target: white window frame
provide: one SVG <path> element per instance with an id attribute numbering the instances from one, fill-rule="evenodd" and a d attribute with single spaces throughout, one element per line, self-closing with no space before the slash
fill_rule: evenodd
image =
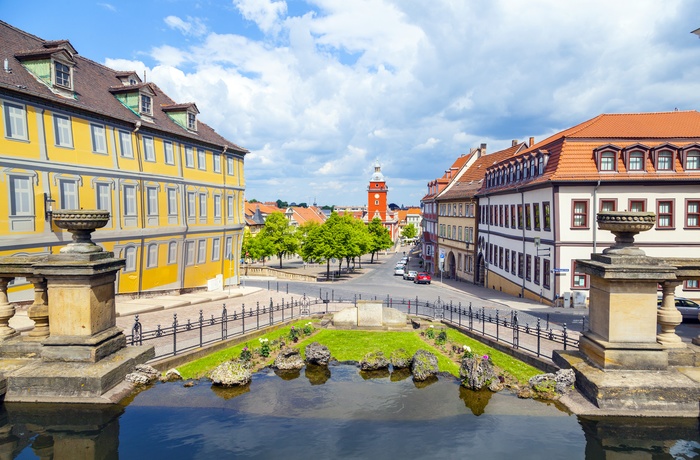
<path id="1" fill-rule="evenodd" d="M 195 262 L 194 245 L 195 241 L 186 241 L 185 244 L 185 265 L 188 266 L 193 266 Z"/>
<path id="2" fill-rule="evenodd" d="M 202 240 L 198 240 L 197 245 L 197 264 L 202 264 L 206 262 L 206 241 L 207 240 L 203 239 Z"/>
<path id="3" fill-rule="evenodd" d="M 146 194 L 147 216 L 158 216 L 158 188 L 156 187 L 146 186 Z"/>
<path id="4" fill-rule="evenodd" d="M 112 204 L 111 189 L 111 185 L 107 183 L 95 182 L 95 187 L 96 205 L 97 209 L 109 211 L 111 213 Z"/>
<path id="5" fill-rule="evenodd" d="M 176 216 L 178 211 L 177 192 L 177 188 L 167 188 L 167 194 L 168 206 L 167 210 L 169 216 Z"/>
<path id="6" fill-rule="evenodd" d="M 154 145 L 154 141 L 153 137 L 147 136 L 143 136 L 144 159 L 145 161 L 154 162 L 156 161 L 156 158 Z"/>
<path id="7" fill-rule="evenodd" d="M 63 88 L 72 89 L 72 67 L 62 62 L 55 60 L 53 62 L 53 82 L 55 86 L 59 86 Z M 66 67 L 64 69 L 59 66 Z M 62 75 L 66 75 L 66 77 L 62 77 Z"/>
<path id="8" fill-rule="evenodd" d="M 224 257 L 228 259 L 231 259 L 232 255 L 232 237 L 228 235 L 225 239 Z"/>
<path id="9" fill-rule="evenodd" d="M 194 152 L 193 147 L 189 146 L 185 146 L 185 166 L 188 168 L 194 168 Z"/>
<path id="10" fill-rule="evenodd" d="M 7 102 L 3 102 L 3 108 L 5 123 L 5 137 L 14 140 L 28 140 L 28 132 L 26 108 L 24 105 Z"/>
<path id="11" fill-rule="evenodd" d="M 53 116 L 54 133 L 55 145 L 59 147 L 69 148 L 73 148 L 72 124 L 69 116 L 54 113 Z"/>
<path id="12" fill-rule="evenodd" d="M 136 217 L 137 215 L 136 185 L 132 185 L 123 185 L 123 194 L 124 198 L 123 203 L 123 215 L 129 217 Z"/>
<path id="13" fill-rule="evenodd" d="M 153 268 L 158 266 L 158 243 L 152 243 L 148 245 L 147 252 L 147 257 L 146 268 Z"/>
<path id="14" fill-rule="evenodd" d="M 206 151 L 198 148 L 197 151 L 197 168 L 200 170 L 206 170 Z"/>
<path id="15" fill-rule="evenodd" d="M 227 196 L 227 216 L 229 219 L 233 219 L 234 215 L 234 198 L 232 195 L 228 195 L 230 196 Z"/>
<path id="16" fill-rule="evenodd" d="M 78 182 L 77 180 L 59 179 L 59 185 L 60 209 L 64 210 L 71 209 L 80 209 Z"/>
<path id="17" fill-rule="evenodd" d="M 9 213 L 10 217 L 29 216 L 34 216 L 33 190 L 32 177 L 11 175 L 9 176 L 10 200 L 10 208 Z"/>
<path id="18" fill-rule="evenodd" d="M 124 272 L 132 272 L 136 271 L 136 248 L 132 246 L 124 248 L 124 257 L 126 261 L 126 264 L 124 268 Z"/>
<path id="19" fill-rule="evenodd" d="M 165 162 L 166 164 L 173 165 L 175 164 L 174 155 L 173 145 L 172 142 L 168 141 L 163 141 L 164 156 Z"/>
<path id="20" fill-rule="evenodd" d="M 197 123 L 196 116 L 197 115 L 192 112 L 187 112 L 187 127 L 189 130 L 196 131 L 197 129 Z"/>
<path id="21" fill-rule="evenodd" d="M 168 258 L 167 262 L 169 265 L 177 263 L 177 242 L 173 241 L 171 241 L 168 245 Z"/>
<path id="22" fill-rule="evenodd" d="M 217 194 L 215 195 L 214 196 L 214 217 L 218 219 L 221 218 L 221 210 L 222 212 L 221 205 L 221 195 Z"/>
<path id="23" fill-rule="evenodd" d="M 229 176 L 233 176 L 235 175 L 234 170 L 234 158 L 232 157 L 228 157 L 226 158 L 227 166 L 227 173 Z"/>
<path id="24" fill-rule="evenodd" d="M 146 94 L 140 93 L 139 104 L 140 112 L 148 115 L 152 115 L 152 97 Z"/>
<path id="25" fill-rule="evenodd" d="M 199 193 L 198 199 L 199 211 L 198 216 L 202 219 L 206 219 L 207 215 L 207 197 L 206 193 Z"/>
<path id="26" fill-rule="evenodd" d="M 131 139 L 131 134 L 127 131 L 119 130 L 120 156 L 126 158 L 134 158 L 133 151 L 133 147 Z"/>
<path id="27" fill-rule="evenodd" d="M 215 153 L 212 155 L 213 161 L 213 170 L 216 174 L 221 172 L 221 154 Z"/>
<path id="28" fill-rule="evenodd" d="M 90 123 L 91 137 L 92 145 L 92 149 L 93 153 L 107 154 L 108 153 L 106 137 L 106 133 L 105 126 L 97 124 Z"/>
<path id="29" fill-rule="evenodd" d="M 214 261 L 219 261 L 220 259 L 220 238 L 218 237 L 212 239 L 212 245 L 211 260 Z"/>
<path id="30" fill-rule="evenodd" d="M 187 208 L 186 213 L 188 218 L 195 218 L 197 214 L 196 211 L 196 193 L 194 192 L 187 192 Z"/>

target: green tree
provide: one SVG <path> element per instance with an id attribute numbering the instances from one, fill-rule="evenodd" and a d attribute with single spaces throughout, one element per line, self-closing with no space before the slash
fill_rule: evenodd
<path id="1" fill-rule="evenodd" d="M 279 265 L 282 269 L 282 261 L 285 254 L 295 254 L 299 247 L 299 242 L 296 231 L 282 212 L 275 212 L 268 215 L 266 219 L 265 224 L 259 235 L 265 240 L 266 245 L 272 253 L 277 255 L 279 259 Z"/>
<path id="2" fill-rule="evenodd" d="M 412 239 L 416 237 L 417 235 L 417 230 L 414 224 L 410 223 L 404 227 L 402 231 L 401 236 L 405 239 Z"/>
<path id="3" fill-rule="evenodd" d="M 384 227 L 380 219 L 375 217 L 368 225 L 368 230 L 371 237 L 371 242 L 369 250 L 372 254 L 371 259 L 371 263 L 374 263 L 374 258 L 378 251 L 390 248 L 393 244 L 390 234 L 388 229 Z"/>
<path id="4" fill-rule="evenodd" d="M 288 202 L 284 201 L 280 200 L 282 199 L 277 199 L 276 202 L 277 207 L 281 209 L 286 209 L 288 206 Z"/>

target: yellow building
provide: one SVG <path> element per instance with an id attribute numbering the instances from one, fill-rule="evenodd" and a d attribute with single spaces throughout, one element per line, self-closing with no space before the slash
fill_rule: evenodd
<path id="1" fill-rule="evenodd" d="M 195 103 L 176 104 L 152 82 L 143 82 L 135 72 L 119 72 L 81 57 L 68 41 L 45 41 L 0 21 L 0 122 L 4 134 L 0 138 L 0 256 L 24 254 L 56 253 L 71 237 L 51 223 L 52 209 L 105 209 L 113 216 L 107 226 L 94 232 L 92 240 L 126 260 L 126 268 L 118 275 L 118 293 L 132 293 L 155 290 L 177 290 L 206 286 L 209 280 L 220 279 L 237 284 L 243 228 L 244 156 L 248 151 L 225 139 L 199 120 Z M 20 281 L 14 290 L 23 289 Z"/>

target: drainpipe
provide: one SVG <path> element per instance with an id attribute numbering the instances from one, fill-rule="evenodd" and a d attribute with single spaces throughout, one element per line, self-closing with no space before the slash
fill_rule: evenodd
<path id="1" fill-rule="evenodd" d="M 524 294 L 526 277 L 526 234 L 525 236 L 526 228 L 526 218 L 524 215 L 525 210 L 524 201 L 524 192 L 518 188 L 515 189 L 521 194 L 521 205 L 523 221 L 522 224 L 522 238 L 523 260 L 523 267 L 521 289 L 521 298 L 524 298 Z M 520 265 L 518 268 L 520 269 Z"/>
<path id="2" fill-rule="evenodd" d="M 143 273 L 144 269 L 144 233 L 146 225 L 146 218 L 145 195 L 143 176 L 143 172 L 142 153 L 140 147 L 138 132 L 142 124 L 141 121 L 136 121 L 133 133 L 136 139 L 137 157 L 139 172 L 139 191 L 141 210 L 141 233 L 139 257 L 138 295 L 138 299 L 141 297 Z"/>
<path id="3" fill-rule="evenodd" d="M 594 188 L 593 195 L 593 203 L 592 208 L 593 212 L 592 214 L 595 219 L 597 215 L 597 191 L 601 183 L 600 178 Z M 597 251 L 597 224 L 595 220 L 593 223 L 592 235 L 593 245 L 593 253 L 595 254 Z"/>
<path id="4" fill-rule="evenodd" d="M 486 252 L 489 256 L 485 258 L 484 264 L 488 267 L 485 269 L 484 278 L 485 287 L 488 288 L 488 276 L 489 270 L 488 263 L 488 259 L 493 257 L 491 253 L 490 239 L 491 231 L 490 226 L 491 218 L 490 196 L 487 196 L 487 206 L 488 212 L 486 218 L 486 223 L 488 231 L 487 231 Z"/>
<path id="5" fill-rule="evenodd" d="M 225 145 L 221 153 L 221 159 L 220 163 L 223 176 L 223 197 L 225 201 L 221 205 L 222 209 L 221 215 L 223 226 L 223 240 L 224 250 L 226 247 L 226 234 L 228 215 L 228 196 L 226 186 L 227 164 L 225 153 L 227 152 L 228 145 Z M 233 259 L 228 257 L 228 254 L 224 253 L 224 257 L 221 258 L 221 272 L 224 277 L 224 288 L 226 284 L 225 272 L 224 268 L 225 260 L 229 258 L 229 275 L 231 271 L 230 266 Z M 232 240 L 231 253 L 233 253 L 233 242 Z M 223 212 L 224 207 L 227 212 Z M 230 289 L 230 283 L 229 285 L 229 291 Z"/>

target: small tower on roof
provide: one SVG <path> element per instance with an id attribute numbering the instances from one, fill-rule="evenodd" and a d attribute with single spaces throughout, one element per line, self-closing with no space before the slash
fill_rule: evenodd
<path id="1" fill-rule="evenodd" d="M 376 159 L 374 167 L 374 172 L 370 180 L 368 188 L 368 193 L 367 220 L 370 221 L 377 217 L 380 218 L 383 223 L 387 223 L 387 198 L 388 188 L 384 177 L 381 171 L 381 166 L 378 159 Z"/>

